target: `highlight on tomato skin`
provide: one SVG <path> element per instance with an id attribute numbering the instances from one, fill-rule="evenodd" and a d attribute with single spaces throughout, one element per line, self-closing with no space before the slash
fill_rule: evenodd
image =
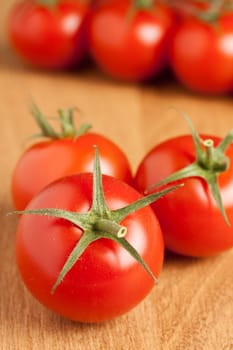
<path id="1" fill-rule="evenodd" d="M 61 269 L 72 250 L 82 236 L 82 231 L 73 224 L 65 220 L 44 215 L 23 214 L 19 221 L 16 238 L 16 254 L 18 269 L 27 288 L 37 300 L 49 309 L 69 319 L 81 322 L 100 322 L 117 317 L 129 311 L 144 299 L 154 286 L 154 281 L 137 261 L 133 259 L 123 247 L 108 239 L 102 238 L 90 244 L 85 251 L 66 275 L 53 293 L 51 291 Z M 159 223 L 151 208 L 148 206 L 127 216 L 120 224 L 127 228 L 126 240 L 134 247 L 153 272 L 155 276 L 159 276 L 162 268 L 164 255 L 164 243 Z M 74 212 L 86 213 L 90 208 L 92 199 L 92 174 L 88 173 L 66 177 L 58 180 L 43 189 L 30 203 L 26 210 L 57 207 Z M 135 190 L 124 182 L 103 174 L 103 187 L 106 203 L 111 210 L 116 210 L 143 197 Z"/>
<path id="2" fill-rule="evenodd" d="M 179 180 L 171 181 L 171 183 L 183 182 L 184 186 L 178 190 L 168 194 L 160 200 L 151 205 L 160 223 L 164 238 L 166 249 L 182 255 L 197 257 L 205 257 L 219 254 L 233 247 L 233 143 L 227 145 L 227 148 L 222 159 L 229 161 L 229 165 L 224 171 L 217 173 L 217 179 L 212 172 L 211 176 L 219 188 L 219 193 L 221 197 L 228 224 L 224 218 L 214 197 L 206 181 L 198 175 L 185 177 L 180 176 Z M 196 158 L 194 143 L 191 135 L 183 135 L 168 139 L 154 146 L 143 158 L 138 166 L 135 176 L 135 186 L 142 193 L 146 190 L 152 191 L 156 189 L 155 184 L 163 183 L 164 179 L 190 166 L 195 162 Z M 210 139 L 214 142 L 214 147 L 218 147 L 223 140 L 218 137 L 210 135 L 201 135 L 201 140 Z M 167 184 L 163 184 L 161 188 L 166 188 Z"/>

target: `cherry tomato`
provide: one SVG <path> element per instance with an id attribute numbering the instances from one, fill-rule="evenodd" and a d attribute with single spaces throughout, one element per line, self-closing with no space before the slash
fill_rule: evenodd
<path id="1" fill-rule="evenodd" d="M 17 263 L 24 282 L 32 294 L 45 306 L 63 316 L 75 320 L 85 322 L 97 322 L 113 318 L 128 311 L 137 304 L 147 295 L 154 285 L 153 279 L 146 272 L 140 264 L 121 246 L 114 241 L 102 238 L 92 242 L 61 281 L 53 294 L 51 291 L 62 267 L 76 245 L 82 237 L 82 231 L 78 226 L 63 219 L 44 215 L 23 214 L 20 219 L 17 231 L 16 244 L 16 251 Z M 44 188 L 30 203 L 26 210 L 41 208 L 59 208 L 77 213 L 86 213 L 90 209 L 92 201 L 92 173 L 83 173 L 60 179 Z M 158 221 L 151 208 L 148 206 L 125 217 L 120 224 L 127 228 L 126 240 L 135 248 L 156 276 L 160 273 L 162 267 L 164 250 L 163 239 Z M 131 203 L 142 197 L 136 190 L 119 180 L 103 174 L 103 189 L 106 202 L 110 210 L 115 210 Z"/>
<path id="2" fill-rule="evenodd" d="M 104 173 L 123 180 L 128 183 L 132 183 L 132 175 L 129 163 L 124 153 L 114 142 L 99 134 L 89 132 L 76 138 L 67 138 L 55 140 L 43 141 L 37 143 L 28 148 L 22 155 L 18 161 L 14 170 L 12 178 L 12 193 L 14 204 L 17 209 L 24 209 L 30 200 L 45 186 L 54 180 L 67 175 L 83 172 L 93 171 L 94 150 L 93 145 L 98 145 L 100 152 L 102 171 Z"/>
<path id="3" fill-rule="evenodd" d="M 89 36 L 89 43 L 91 55 L 98 66 L 106 73 L 115 78 L 130 81 L 140 81 L 149 79 L 159 74 L 167 62 L 167 52 L 168 44 L 174 20 L 173 13 L 168 9 L 158 5 L 152 9 L 148 9 L 134 8 L 131 0 L 124 1 L 111 1 L 93 11 L 90 21 Z"/>
<path id="4" fill-rule="evenodd" d="M 87 54 L 87 40 L 86 33 L 89 14 L 89 7 L 83 1 L 65 0 L 61 0 L 51 6 L 43 4 L 39 1 L 33 0 L 22 0 L 13 7 L 9 15 L 8 22 L 8 33 L 10 43 L 15 52 L 26 62 L 37 67 L 51 69 L 68 68 L 80 65 L 84 60 Z"/>
<path id="5" fill-rule="evenodd" d="M 233 13 L 223 14 L 219 19 L 212 23 L 208 23 L 195 18 L 188 18 L 180 23 L 173 36 L 170 47 L 170 63 L 175 75 L 187 88 L 200 93 L 213 94 L 220 94 L 232 92 L 233 87 Z"/>
<path id="6" fill-rule="evenodd" d="M 226 156 L 230 159 L 230 164 L 229 168 L 218 176 L 218 181 L 219 189 L 223 204 L 231 226 L 227 225 L 215 201 L 208 185 L 202 178 L 193 176 L 180 180 L 185 185 L 178 190 L 170 193 L 166 196 L 158 201 L 152 204 L 152 206 L 160 222 L 167 249 L 180 254 L 197 257 L 214 255 L 223 251 L 229 249 L 233 246 L 233 198 L 232 194 L 233 188 L 233 146 L 231 143 L 226 152 Z M 135 179 L 136 187 L 142 192 L 157 183 L 171 174 L 194 162 L 196 157 L 192 136 L 186 135 L 176 137 L 163 142 L 151 149 L 141 162 L 137 170 Z M 211 137 L 215 144 L 219 144 L 220 139 L 215 137 Z M 208 136 L 202 136 L 204 140 Z"/>

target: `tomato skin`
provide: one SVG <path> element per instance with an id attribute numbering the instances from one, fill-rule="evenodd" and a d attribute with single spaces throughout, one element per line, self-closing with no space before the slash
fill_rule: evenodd
<path id="1" fill-rule="evenodd" d="M 91 55 L 98 66 L 109 75 L 115 78 L 128 81 L 141 81 L 149 79 L 159 74 L 167 63 L 167 48 L 174 20 L 173 16 L 173 12 L 166 8 L 158 6 L 152 10 L 146 10 L 136 9 L 131 11 L 129 6 L 133 6 L 129 0 L 124 1 L 111 1 L 93 11 L 90 21 L 89 34 L 89 44 Z"/>
<path id="2" fill-rule="evenodd" d="M 233 199 L 232 195 L 233 187 L 233 145 L 230 145 L 226 153 L 230 160 L 230 166 L 228 170 L 220 174 L 218 180 L 223 203 L 231 225 L 230 227 L 226 224 L 206 183 L 200 178 L 189 178 L 181 181 L 185 185 L 176 191 L 170 193 L 152 205 L 161 226 L 164 237 L 166 248 L 176 253 L 189 256 L 202 257 L 214 255 L 231 248 L 233 245 Z M 186 135 L 173 138 L 163 142 L 153 148 L 144 158 L 139 165 L 135 178 L 135 186 L 142 192 L 174 172 L 192 163 L 195 159 L 195 153 L 192 138 Z M 217 146 L 219 139 L 211 136 Z M 202 138 L 210 138 L 204 135 Z"/>
<path id="3" fill-rule="evenodd" d="M 129 162 L 124 152 L 114 143 L 110 140 L 99 134 L 88 132 L 75 139 L 71 138 L 65 138 L 39 142 L 33 145 L 23 153 L 17 163 L 12 175 L 12 180 L 11 191 L 15 207 L 19 210 L 24 209 L 28 203 L 42 188 L 60 177 L 82 172 L 92 172 L 93 168 L 93 163 L 95 151 L 93 146 L 97 145 L 99 149 L 102 173 L 118 178 L 128 183 L 132 184 L 132 173 Z"/>
<path id="4" fill-rule="evenodd" d="M 79 239 L 81 235 L 81 230 L 65 220 L 46 216 L 24 215 L 20 217 L 16 238 L 16 255 L 18 268 L 25 284 L 32 294 L 45 306 L 63 316 L 73 320 L 84 322 L 100 322 L 120 315 L 128 311 L 142 300 L 150 291 L 154 284 L 153 280 L 136 260 L 131 257 L 123 248 L 112 241 L 105 239 L 101 239 L 91 244 L 67 274 L 52 295 L 51 290 L 65 261 Z M 151 208 L 147 206 L 124 219 L 121 224 L 127 227 L 126 238 L 136 249 L 157 277 L 160 272 L 163 264 L 164 246 L 163 239 L 159 224 Z M 30 203 L 27 209 L 32 209 L 46 207 L 55 207 L 80 212 L 87 212 L 90 208 L 92 200 L 92 173 L 83 173 L 57 180 L 41 191 Z M 109 209 L 116 209 L 132 202 L 141 197 L 136 190 L 119 180 L 103 174 L 103 187 L 106 201 Z"/>
<path id="5" fill-rule="evenodd" d="M 184 84 L 184 86 L 196 92 L 208 94 L 222 94 L 231 92 L 233 88 L 233 13 L 223 14 L 215 24 L 206 23 L 194 18 L 188 18 L 180 23 L 173 36 L 170 47 L 170 64 L 178 80 Z"/>
<path id="6" fill-rule="evenodd" d="M 69 1 L 63 0 L 59 2 L 53 7 L 50 8 L 39 4 L 35 1 L 31 0 L 22 0 L 13 7 L 9 15 L 7 27 L 9 42 L 16 53 L 27 63 L 38 68 L 51 69 L 55 69 L 68 68 L 81 65 L 87 55 L 87 40 L 86 33 L 89 15 L 89 8 L 80 1 Z"/>

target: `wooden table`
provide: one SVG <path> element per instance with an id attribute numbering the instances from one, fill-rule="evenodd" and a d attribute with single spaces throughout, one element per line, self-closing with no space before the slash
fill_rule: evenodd
<path id="1" fill-rule="evenodd" d="M 0 166 L 1 170 L 0 193 L 0 217 L 1 223 L 0 246 L 0 350 L 7 350 L 135 350 L 233 350 L 233 344 L 233 250 L 216 257 L 201 260 L 175 257 L 166 258 L 159 284 L 142 303 L 126 315 L 102 324 L 84 325 L 65 320 L 47 310 L 33 299 L 23 286 L 16 268 L 14 253 L 14 243 L 17 218 L 5 215 L 13 209 L 10 192 L 10 181 L 12 171 L 18 158 L 26 146 L 28 136 L 38 131 L 28 111 L 28 103 L 31 96 L 47 114 L 53 115 L 59 107 L 78 106 L 84 113 L 83 119 L 92 123 L 96 131 L 107 135 L 122 147 L 127 154 L 134 170 L 143 156 L 154 144 L 171 136 L 188 132 L 187 126 L 182 118 L 169 107 L 173 106 L 189 115 L 199 131 L 217 134 L 224 136 L 233 124 L 233 102 L 231 97 L 208 98 L 195 95 L 186 91 L 170 79 L 146 86 L 122 84 L 108 79 L 92 68 L 71 74 L 65 73 L 47 73 L 30 69 L 21 64 L 13 55 L 7 45 L 5 34 L 5 20 L 12 1 L 5 0 L 1 6 L 0 21 L 1 25 L 0 48 L 0 114 L 1 118 L 0 137 Z"/>

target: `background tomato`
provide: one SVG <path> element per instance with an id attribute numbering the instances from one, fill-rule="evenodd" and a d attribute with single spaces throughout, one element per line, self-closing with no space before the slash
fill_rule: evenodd
<path id="1" fill-rule="evenodd" d="M 111 1 L 93 11 L 90 21 L 89 36 L 89 43 L 91 55 L 98 66 L 105 72 L 113 77 L 125 80 L 134 81 L 141 81 L 152 77 L 158 74 L 167 63 L 167 50 L 174 19 L 173 14 L 169 9 L 156 5 L 156 7 L 147 9 L 135 8 L 132 1 L 128 0 L 122 1 Z"/>
<path id="2" fill-rule="evenodd" d="M 208 23 L 195 18 L 189 18 L 181 22 L 174 34 L 171 42 L 170 51 L 170 63 L 176 77 L 188 88 L 197 92 L 211 94 L 228 93 L 233 90 L 233 12 L 221 15 L 218 20 Z"/>
<path id="3" fill-rule="evenodd" d="M 87 53 L 87 47 L 86 34 L 89 12 L 89 8 L 84 1 L 66 0 L 62 0 L 51 6 L 47 6 L 36 0 L 23 0 L 15 5 L 10 12 L 8 20 L 8 34 L 11 45 L 14 50 L 24 61 L 37 67 L 52 69 L 65 68 L 76 66 L 82 62 Z"/>
<path id="4" fill-rule="evenodd" d="M 219 253 L 233 246 L 233 227 L 227 225 L 206 182 L 199 177 L 193 177 L 181 180 L 185 185 L 178 190 L 170 193 L 158 201 L 152 204 L 152 206 L 160 222 L 167 249 L 177 253 L 192 256 L 207 256 Z M 144 158 L 141 162 L 138 168 L 135 179 L 136 186 L 140 191 L 144 191 L 176 171 L 194 162 L 196 158 L 193 141 L 191 136 L 180 136 L 175 138 L 168 140 L 154 147 Z M 218 179 L 222 201 L 230 223 L 233 224 L 233 145 L 231 144 L 227 150 L 226 155 L 230 160 L 230 166 L 228 170 L 219 174 Z M 216 145 L 220 142 L 219 138 L 211 137 Z M 206 139 L 207 135 L 202 137 Z"/>
<path id="5" fill-rule="evenodd" d="M 82 172 L 91 172 L 93 168 L 94 155 L 95 151 L 93 146 L 97 145 L 100 152 L 100 160 L 103 173 L 121 179 L 128 183 L 132 183 L 132 175 L 130 165 L 125 154 L 114 142 L 99 134 L 88 132 L 76 138 L 65 138 L 39 142 L 33 145 L 23 153 L 17 163 L 12 176 L 12 193 L 14 204 L 17 209 L 24 209 L 30 200 L 45 186 L 56 179 L 64 176 Z"/>
<path id="6" fill-rule="evenodd" d="M 47 216 L 27 214 L 21 216 L 17 230 L 16 247 L 17 263 L 23 279 L 27 287 L 40 302 L 50 309 L 70 319 L 85 322 L 96 322 L 106 320 L 120 315 L 128 311 L 143 299 L 153 287 L 154 281 L 137 261 L 121 246 L 111 240 L 102 238 L 91 243 L 62 280 L 52 295 L 51 290 L 64 264 L 82 235 L 82 231 L 75 225 L 63 219 Z M 127 228 L 126 239 L 138 252 L 157 277 L 162 267 L 164 247 L 163 240 L 159 224 L 151 208 L 148 206 L 129 215 L 120 223 Z M 86 213 L 90 209 L 92 201 L 92 174 L 79 174 L 58 180 L 44 189 L 30 203 L 26 210 L 41 208 L 60 208 L 75 212 Z M 103 175 L 103 189 L 107 205 L 111 210 L 120 208 L 141 198 L 140 194 L 131 187 L 117 179 Z"/>

